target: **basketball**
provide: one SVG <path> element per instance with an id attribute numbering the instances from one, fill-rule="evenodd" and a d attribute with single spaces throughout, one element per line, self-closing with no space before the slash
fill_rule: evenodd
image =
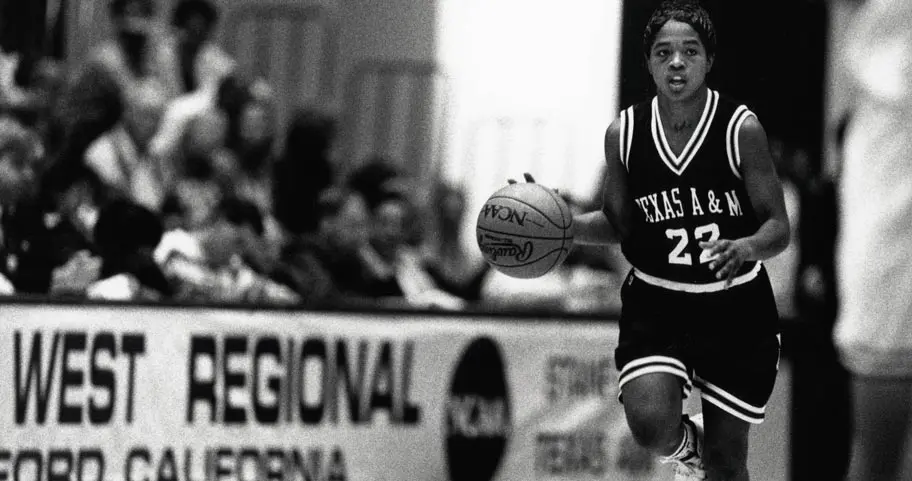
<path id="1" fill-rule="evenodd" d="M 476 227 L 478 245 L 486 261 L 497 270 L 511 277 L 526 279 L 541 277 L 561 265 L 569 253 L 573 243 L 573 219 L 568 205 L 559 195 L 550 189 L 534 183 L 515 183 L 502 188 L 489 197 L 479 212 Z"/>

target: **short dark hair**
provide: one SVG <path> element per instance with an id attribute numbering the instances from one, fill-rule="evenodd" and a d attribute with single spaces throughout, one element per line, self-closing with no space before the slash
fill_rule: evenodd
<path id="1" fill-rule="evenodd" d="M 644 54 L 648 58 L 657 34 L 668 21 L 674 20 L 688 24 L 696 31 L 706 51 L 708 58 L 715 55 L 717 42 L 715 28 L 707 10 L 696 0 L 666 0 L 655 10 L 647 23 L 643 37 L 643 48 Z"/>
<path id="2" fill-rule="evenodd" d="M 219 14 L 218 10 L 213 4 L 206 0 L 180 0 L 174 8 L 172 12 L 171 22 L 173 26 L 180 28 L 186 25 L 187 21 L 194 15 L 198 15 L 202 17 L 210 29 L 218 20 Z"/>

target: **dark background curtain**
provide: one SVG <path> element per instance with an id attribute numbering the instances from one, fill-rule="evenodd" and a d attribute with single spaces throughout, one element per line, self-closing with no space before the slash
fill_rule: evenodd
<path id="1" fill-rule="evenodd" d="M 725 0 L 703 0 L 703 4 L 710 13 L 716 29 L 718 46 L 713 68 L 708 78 L 711 87 L 749 106 L 758 116 L 770 136 L 808 150 L 815 162 L 820 160 L 824 107 L 824 75 L 828 27 L 826 2 L 803 0 L 767 0 L 760 2 L 748 2 Z M 646 68 L 642 47 L 642 33 L 651 13 L 660 2 L 653 0 L 627 0 L 623 6 L 620 105 L 625 106 L 654 96 L 654 88 Z"/>

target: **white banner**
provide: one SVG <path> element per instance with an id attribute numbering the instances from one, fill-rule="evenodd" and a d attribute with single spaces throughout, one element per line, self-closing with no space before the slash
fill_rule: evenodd
<path id="1" fill-rule="evenodd" d="M 0 308 L 0 480 L 161 481 L 253 480 L 450 481 L 607 480 L 670 479 L 630 440 L 616 396 L 616 370 L 612 360 L 618 332 L 614 323 L 597 323 L 346 313 L 7 305 Z M 752 449 L 765 471 L 752 471 L 752 479 L 784 479 L 787 432 L 769 432 L 768 423 L 783 429 L 786 405 L 768 408 L 768 419 Z M 778 393 L 788 384 L 780 377 Z"/>

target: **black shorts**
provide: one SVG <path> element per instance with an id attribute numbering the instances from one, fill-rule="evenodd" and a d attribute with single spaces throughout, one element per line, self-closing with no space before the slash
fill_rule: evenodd
<path id="1" fill-rule="evenodd" d="M 619 394 L 623 393 L 624 384 L 644 374 L 663 372 L 682 378 L 683 395 L 687 396 L 694 385 L 701 390 L 702 399 L 747 422 L 758 423 L 763 421 L 766 404 L 772 392 L 778 370 L 780 348 L 777 309 L 770 282 L 763 267 L 754 272 L 740 276 L 741 283 L 723 290 L 697 293 L 677 290 L 675 284 L 645 275 L 634 269 L 628 276 L 621 290 L 622 306 L 619 340 L 614 359 L 619 370 Z"/>

